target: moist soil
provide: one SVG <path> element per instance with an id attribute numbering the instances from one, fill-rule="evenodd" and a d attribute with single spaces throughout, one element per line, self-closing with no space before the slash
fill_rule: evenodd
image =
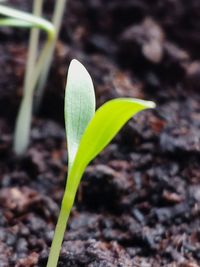
<path id="1" fill-rule="evenodd" d="M 63 99 L 67 68 L 71 58 L 77 58 L 86 65 L 94 81 L 98 106 L 111 98 L 127 96 L 151 100 L 157 102 L 157 108 L 140 113 L 128 123 L 107 148 L 90 164 L 83 177 L 69 221 L 59 261 L 58 267 L 157 267 L 161 266 L 174 267 L 200 267 L 200 93 L 200 4 L 199 0 L 167 0 L 163 1 L 135 0 L 84 0 L 69 0 L 56 50 L 43 101 L 39 112 L 33 117 L 30 145 L 26 153 L 19 159 L 12 151 L 14 124 L 21 97 L 27 50 L 28 34 L 27 30 L 0 29 L 0 215 L 0 267 L 45 267 L 66 181 L 67 163 L 66 140 L 63 119 Z M 12 0 L 7 3 L 24 10 L 30 10 L 32 1 Z M 49 19 L 52 12 L 53 1 L 47 0 L 44 5 L 45 15 Z"/>

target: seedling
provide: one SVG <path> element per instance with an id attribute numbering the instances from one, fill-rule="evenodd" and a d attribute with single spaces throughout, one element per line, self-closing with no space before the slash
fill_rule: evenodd
<path id="1" fill-rule="evenodd" d="M 82 64 L 76 60 L 73 59 L 69 67 L 65 97 L 65 123 L 68 152 L 68 171 L 67 182 L 61 206 L 60 212 L 53 239 L 49 257 L 47 267 L 56 267 L 58 262 L 61 247 L 67 223 L 74 201 L 77 190 L 83 173 L 90 161 L 94 159 L 109 143 L 122 127 L 131 117 L 139 112 L 148 108 L 154 108 L 155 104 L 151 101 L 147 101 L 131 98 L 119 98 L 109 101 L 103 105 L 95 112 L 95 98 L 93 84 L 90 75 Z"/>
<path id="2" fill-rule="evenodd" d="M 19 155 L 23 154 L 27 147 L 28 146 L 30 129 L 32 113 L 33 97 L 34 91 L 36 87 L 38 80 L 43 69 L 50 50 L 55 38 L 55 28 L 51 23 L 44 19 L 12 8 L 0 5 L 0 13 L 8 18 L 0 19 L 0 26 L 7 26 L 27 28 L 31 28 L 35 27 L 45 31 L 47 34 L 47 39 L 42 50 L 33 70 L 33 65 L 36 59 L 35 53 L 31 58 L 29 53 L 28 67 L 25 78 L 24 84 L 23 97 L 16 121 L 16 125 L 14 137 L 14 151 Z"/>
<path id="3" fill-rule="evenodd" d="M 32 28 L 29 41 L 29 46 L 23 90 L 23 98 L 19 110 L 16 123 L 14 138 L 14 150 L 17 155 L 22 155 L 25 151 L 28 145 L 30 132 L 34 91 L 37 87 L 35 110 L 37 110 L 41 101 L 44 87 L 50 67 L 56 42 L 59 32 L 67 0 L 60 0 L 55 2 L 54 12 L 51 23 L 41 18 L 43 4 L 43 0 L 33 0 L 33 15 L 15 9 L 0 5 L 0 14 L 8 17 L 6 18 L 0 19 L 0 26 L 4 26 L 28 28 Z M 47 32 L 48 37 L 40 54 L 37 59 L 39 35 L 39 29 Z"/>

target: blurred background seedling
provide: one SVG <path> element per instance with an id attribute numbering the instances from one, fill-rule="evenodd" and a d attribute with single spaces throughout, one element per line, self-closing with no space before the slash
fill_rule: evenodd
<path id="1" fill-rule="evenodd" d="M 56 1 L 55 4 L 51 23 L 41 17 L 43 12 L 43 0 L 34 0 L 33 3 L 32 14 L 20 11 L 6 6 L 0 5 L 0 14 L 6 17 L 0 19 L 0 26 L 18 27 L 25 28 L 31 28 L 27 60 L 24 80 L 23 89 L 23 96 L 17 117 L 14 136 L 14 152 L 18 155 L 23 155 L 27 148 L 29 143 L 30 129 L 31 127 L 32 111 L 38 109 L 44 92 L 44 88 L 48 75 L 51 64 L 56 43 L 58 37 L 65 8 L 67 1 L 65 0 Z M 39 40 L 40 30 L 47 32 L 47 38 L 39 54 Z M 36 95 L 35 99 L 35 103 L 33 103 L 34 95 Z M 38 92 L 35 92 L 36 88 Z"/>

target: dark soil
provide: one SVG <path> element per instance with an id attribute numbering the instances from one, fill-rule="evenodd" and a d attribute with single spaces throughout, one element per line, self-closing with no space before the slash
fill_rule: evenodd
<path id="1" fill-rule="evenodd" d="M 12 151 L 13 128 L 22 93 L 22 86 L 26 57 L 28 34 L 25 30 L 0 29 L 0 221 L 0 267 L 45 267 L 64 189 L 67 165 L 66 141 L 63 120 L 63 98 L 67 67 L 72 58 L 77 58 L 85 64 L 94 80 L 98 105 L 111 98 L 122 96 L 129 96 L 152 100 L 157 103 L 157 109 L 153 111 L 145 111 L 131 120 L 109 146 L 90 164 L 81 183 L 65 236 L 59 263 L 59 267 L 157 267 L 161 266 L 174 267 L 200 267 L 200 101 L 200 0 L 167 0 L 163 1 L 135 0 L 84 0 L 70 0 L 57 47 L 42 106 L 39 113 L 33 120 L 30 146 L 23 158 L 17 158 Z M 21 9 L 30 10 L 31 1 L 9 0 L 10 4 Z M 47 17 L 51 14 L 53 1 L 47 0 L 45 6 L 45 13 Z"/>

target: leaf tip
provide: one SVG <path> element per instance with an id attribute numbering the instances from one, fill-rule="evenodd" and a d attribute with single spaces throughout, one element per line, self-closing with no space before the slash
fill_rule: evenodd
<path id="1" fill-rule="evenodd" d="M 73 76 L 77 84 L 78 82 L 78 81 L 83 84 L 84 82 L 87 88 L 89 84 L 91 88 L 93 88 L 93 83 L 91 77 L 89 73 L 85 67 L 80 61 L 76 59 L 72 59 L 70 63 L 68 72 Z"/>
<path id="2" fill-rule="evenodd" d="M 142 110 L 145 109 L 150 109 L 148 108 L 152 109 L 156 107 L 156 106 L 155 102 L 151 101 L 144 100 L 133 98 L 132 97 L 132 101 L 135 103 L 139 104 L 142 108 Z"/>
<path id="3" fill-rule="evenodd" d="M 78 69 L 85 69 L 84 65 L 79 61 L 76 59 L 72 59 L 70 63 L 70 68 L 73 68 L 77 70 Z"/>
<path id="4" fill-rule="evenodd" d="M 146 101 L 146 104 L 147 108 L 153 108 L 151 109 L 156 108 L 156 103 L 152 101 Z"/>
<path id="5" fill-rule="evenodd" d="M 70 64 L 81 64 L 80 61 L 79 61 L 76 59 L 72 59 Z"/>

